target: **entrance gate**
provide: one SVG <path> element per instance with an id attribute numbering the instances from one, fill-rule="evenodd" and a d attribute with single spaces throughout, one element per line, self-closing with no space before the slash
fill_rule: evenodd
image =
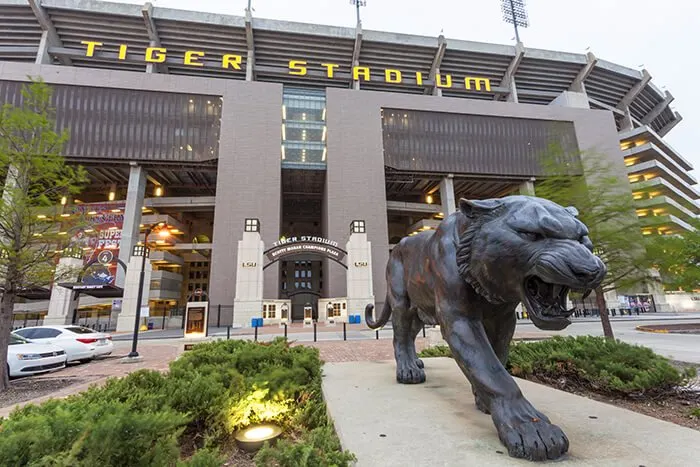
<path id="1" fill-rule="evenodd" d="M 234 322 L 243 326 L 250 326 L 252 318 L 263 317 L 263 270 L 272 264 L 281 260 L 292 262 L 299 255 L 319 257 L 330 259 L 346 269 L 347 296 L 340 299 L 347 303 L 347 314 L 361 314 L 367 304 L 374 302 L 371 266 L 371 244 L 367 239 L 364 220 L 353 221 L 350 225 L 350 235 L 344 249 L 340 248 L 338 242 L 315 236 L 301 236 L 281 239 L 266 250 L 260 234 L 260 224 L 258 219 L 246 219 L 243 238 L 238 244 L 238 264 L 236 280 L 236 297 L 234 303 Z M 312 305 L 314 318 L 325 317 L 327 313 L 319 313 L 318 300 L 321 296 L 320 288 L 308 287 L 309 278 L 305 272 L 303 277 L 293 277 L 288 280 L 296 286 L 285 294 L 287 299 L 303 294 L 315 298 L 316 306 Z M 292 320 L 302 319 L 306 303 L 298 303 L 301 311 L 292 306 Z M 296 283 L 305 285 L 297 287 Z"/>

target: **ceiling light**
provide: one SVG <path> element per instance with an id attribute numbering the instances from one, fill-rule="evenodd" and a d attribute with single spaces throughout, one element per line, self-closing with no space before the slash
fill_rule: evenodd
<path id="1" fill-rule="evenodd" d="M 434 200 L 433 196 L 429 194 L 427 194 L 425 200 L 427 204 L 433 204 Z"/>

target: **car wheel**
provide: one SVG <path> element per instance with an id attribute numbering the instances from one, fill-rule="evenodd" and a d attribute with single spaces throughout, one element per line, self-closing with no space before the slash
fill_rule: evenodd
<path id="1" fill-rule="evenodd" d="M 84 364 L 89 363 L 94 359 L 90 358 L 88 359 L 83 359 L 79 360 L 79 362 Z"/>

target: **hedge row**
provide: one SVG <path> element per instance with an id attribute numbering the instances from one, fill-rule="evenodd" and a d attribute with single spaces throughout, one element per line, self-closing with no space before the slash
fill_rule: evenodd
<path id="1" fill-rule="evenodd" d="M 233 340 L 198 345 L 172 363 L 167 374 L 146 370 L 138 371 L 120 379 L 111 379 L 103 386 L 63 400 L 53 400 L 39 406 L 30 405 L 16 411 L 6 420 L 0 421 L 0 465 L 25 466 L 190 466 L 205 467 L 222 465 L 231 448 L 233 432 L 252 424 L 263 421 L 274 421 L 284 426 L 286 439 L 260 451 L 255 460 L 258 465 L 303 466 L 348 465 L 355 457 L 343 451 L 329 421 L 321 391 L 321 364 L 317 349 L 301 346 L 289 347 L 285 340 L 278 339 L 269 345 Z"/>

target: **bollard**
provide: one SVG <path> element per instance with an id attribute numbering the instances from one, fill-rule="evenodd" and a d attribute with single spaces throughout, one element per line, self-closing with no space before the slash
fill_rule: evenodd
<path id="1" fill-rule="evenodd" d="M 220 327 L 221 310 L 221 306 L 219 303 L 218 307 L 217 318 L 217 328 Z"/>
<path id="2" fill-rule="evenodd" d="M 228 325 L 227 328 L 227 340 L 231 339 L 230 338 L 231 325 Z"/>
<path id="3" fill-rule="evenodd" d="M 255 326 L 254 329 L 255 329 L 254 334 L 254 341 L 257 342 L 258 338 L 258 326 Z"/>
<path id="4" fill-rule="evenodd" d="M 343 324 L 343 340 L 346 341 L 347 339 L 346 327 L 346 323 L 344 321 Z"/>
<path id="5" fill-rule="evenodd" d="M 284 323 L 284 338 L 287 339 L 288 331 L 287 327 L 287 323 Z"/>
<path id="6" fill-rule="evenodd" d="M 379 331 L 377 328 L 376 333 L 376 340 L 379 340 Z"/>
<path id="7" fill-rule="evenodd" d="M 315 320 L 313 323 L 313 330 L 314 342 L 318 341 L 317 340 L 317 324 Z"/>
<path id="8" fill-rule="evenodd" d="M 426 336 L 425 324 L 423 324 L 422 329 L 422 333 L 424 339 Z"/>

